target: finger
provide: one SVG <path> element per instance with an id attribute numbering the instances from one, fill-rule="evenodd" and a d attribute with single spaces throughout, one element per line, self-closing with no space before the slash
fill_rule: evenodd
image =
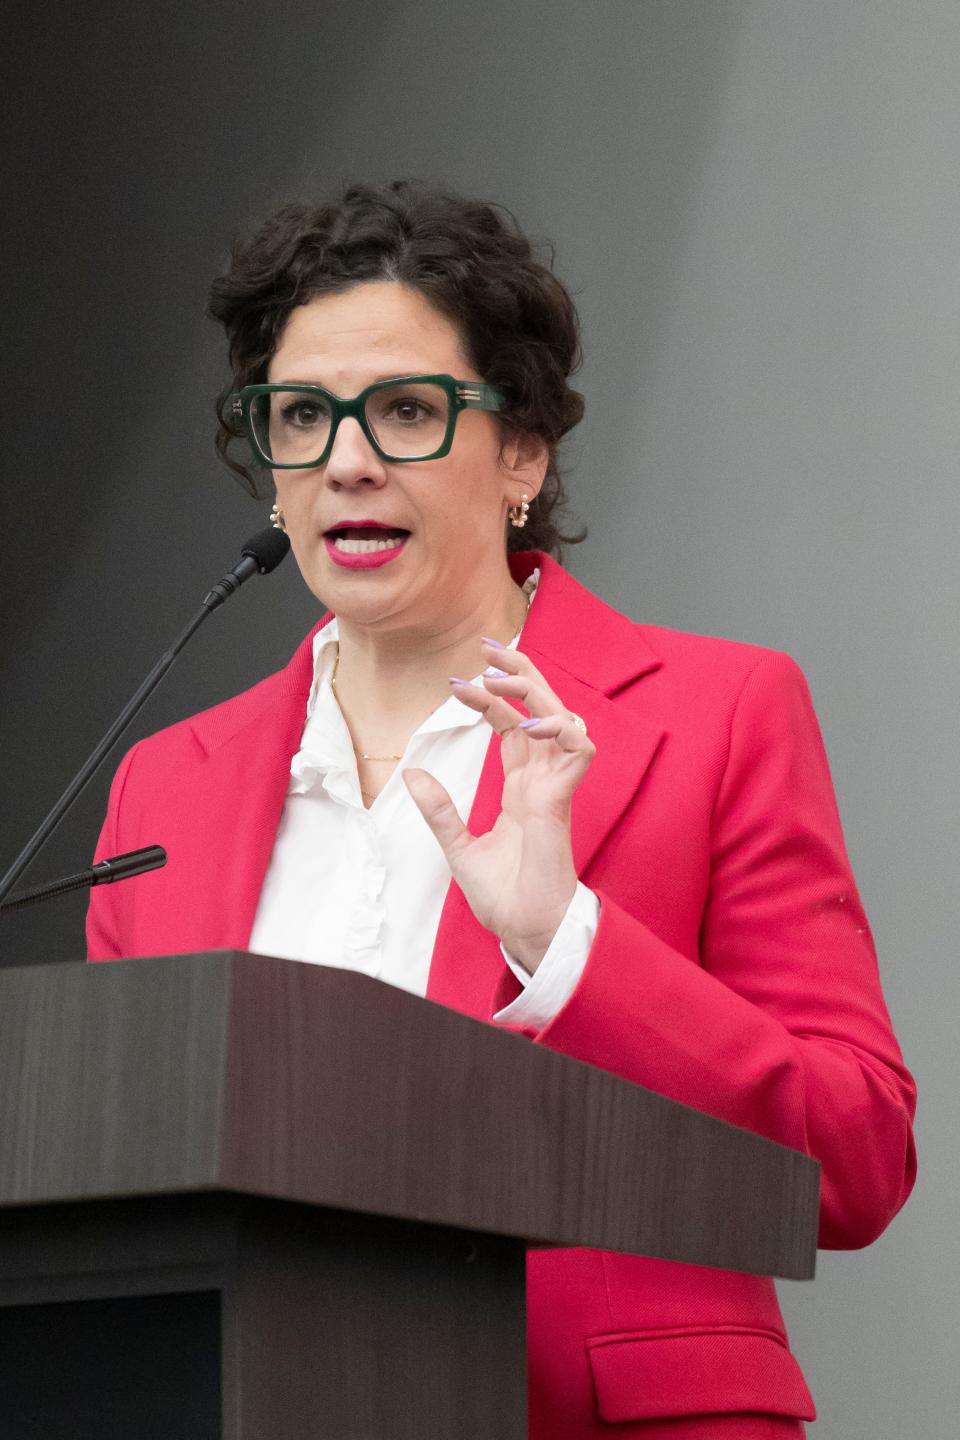
<path id="1" fill-rule="evenodd" d="M 533 715 L 546 716 L 564 709 L 563 703 L 542 679 L 538 676 L 491 674 L 485 673 L 482 678 L 484 688 L 490 693 L 503 698 L 516 699 Z"/>
<path id="2" fill-rule="evenodd" d="M 536 697 L 536 702 L 539 708 L 541 695 L 545 700 L 547 708 L 539 712 L 544 714 L 565 709 L 563 701 L 551 688 L 541 673 L 527 655 L 515 649 L 499 649 L 485 640 L 482 647 L 484 655 L 493 668 L 519 680 L 525 680 L 528 684 L 531 697 Z M 500 679 L 495 675 L 492 679 Z"/>
<path id="3" fill-rule="evenodd" d="M 578 754 L 589 759 L 597 752 L 593 743 L 572 718 L 564 714 L 555 714 L 544 718 L 534 717 L 520 723 L 518 727 L 533 741 L 553 740 L 565 753 Z"/>
<path id="4" fill-rule="evenodd" d="M 499 646 L 484 638 L 481 647 L 483 655 L 488 664 L 511 674 L 521 674 L 542 679 L 543 678 L 530 658 L 523 652 L 515 648 Z"/>
<path id="5" fill-rule="evenodd" d="M 415 804 L 450 862 L 468 847 L 472 839 L 446 790 L 432 775 L 422 769 L 410 768 L 402 771 L 402 778 Z"/>
<path id="6" fill-rule="evenodd" d="M 479 712 L 497 733 L 501 735 L 516 727 L 523 714 L 505 700 L 493 695 L 484 688 L 465 681 L 451 679 L 451 683 L 457 698 L 466 706 Z"/>

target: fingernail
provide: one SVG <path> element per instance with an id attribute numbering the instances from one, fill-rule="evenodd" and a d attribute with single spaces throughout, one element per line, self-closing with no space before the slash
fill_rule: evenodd
<path id="1" fill-rule="evenodd" d="M 493 648 L 501 650 L 508 648 L 506 644 L 490 637 L 481 637 L 483 642 Z"/>
<path id="2" fill-rule="evenodd" d="M 518 728 L 531 729 L 541 723 L 540 717 L 531 717 L 519 722 Z"/>
<path id="3" fill-rule="evenodd" d="M 484 672 L 485 677 L 490 678 L 509 678 L 507 673 L 490 665 Z"/>
<path id="4" fill-rule="evenodd" d="M 457 677 L 450 676 L 448 679 L 450 684 L 464 685 L 468 686 L 472 684 L 472 681 Z"/>

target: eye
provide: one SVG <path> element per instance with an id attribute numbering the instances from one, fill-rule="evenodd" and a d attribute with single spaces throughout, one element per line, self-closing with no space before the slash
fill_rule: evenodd
<path id="1" fill-rule="evenodd" d="M 437 448 L 442 441 L 448 421 L 447 396 L 443 388 L 431 383 L 410 380 L 375 388 L 367 398 L 365 412 L 368 423 L 381 444 L 406 456 L 418 453 L 426 454 Z"/>
<path id="2" fill-rule="evenodd" d="M 421 400 L 411 397 L 400 397 L 391 402 L 386 408 L 386 414 L 392 417 L 402 424 L 415 424 L 430 417 L 433 413 L 433 408 Z"/>
<path id="3" fill-rule="evenodd" d="M 325 408 L 315 401 L 309 399 L 299 398 L 285 402 L 281 408 L 281 417 L 285 423 L 298 428 L 306 428 L 314 426 L 328 418 Z"/>

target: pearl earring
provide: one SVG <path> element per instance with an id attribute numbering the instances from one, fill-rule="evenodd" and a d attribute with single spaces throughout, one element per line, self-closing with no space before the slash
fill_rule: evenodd
<path id="1" fill-rule="evenodd" d="M 527 495 L 523 494 L 520 504 L 509 508 L 508 513 L 511 525 L 517 528 L 523 528 L 527 522 L 528 514 L 530 503 Z"/>
<path id="2" fill-rule="evenodd" d="M 272 527 L 285 532 L 285 526 L 283 514 L 280 510 L 278 503 L 274 503 L 270 516 Z"/>

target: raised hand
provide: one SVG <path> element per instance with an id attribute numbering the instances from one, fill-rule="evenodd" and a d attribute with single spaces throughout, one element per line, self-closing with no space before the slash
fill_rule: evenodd
<path id="1" fill-rule="evenodd" d="M 425 770 L 407 769 L 402 774 L 410 794 L 442 848 L 454 877 L 479 922 L 497 935 L 510 954 L 533 973 L 545 953 L 577 888 L 570 834 L 571 800 L 596 751 L 577 717 L 568 710 L 525 654 L 484 640 L 484 657 L 497 669 L 484 675 L 482 686 L 451 679 L 456 695 L 464 704 L 480 712 L 502 739 L 501 750 L 504 780 L 501 812 L 491 830 L 477 838 L 468 832 L 444 787 Z M 530 715 L 526 718 L 507 700 L 518 700 Z"/>

